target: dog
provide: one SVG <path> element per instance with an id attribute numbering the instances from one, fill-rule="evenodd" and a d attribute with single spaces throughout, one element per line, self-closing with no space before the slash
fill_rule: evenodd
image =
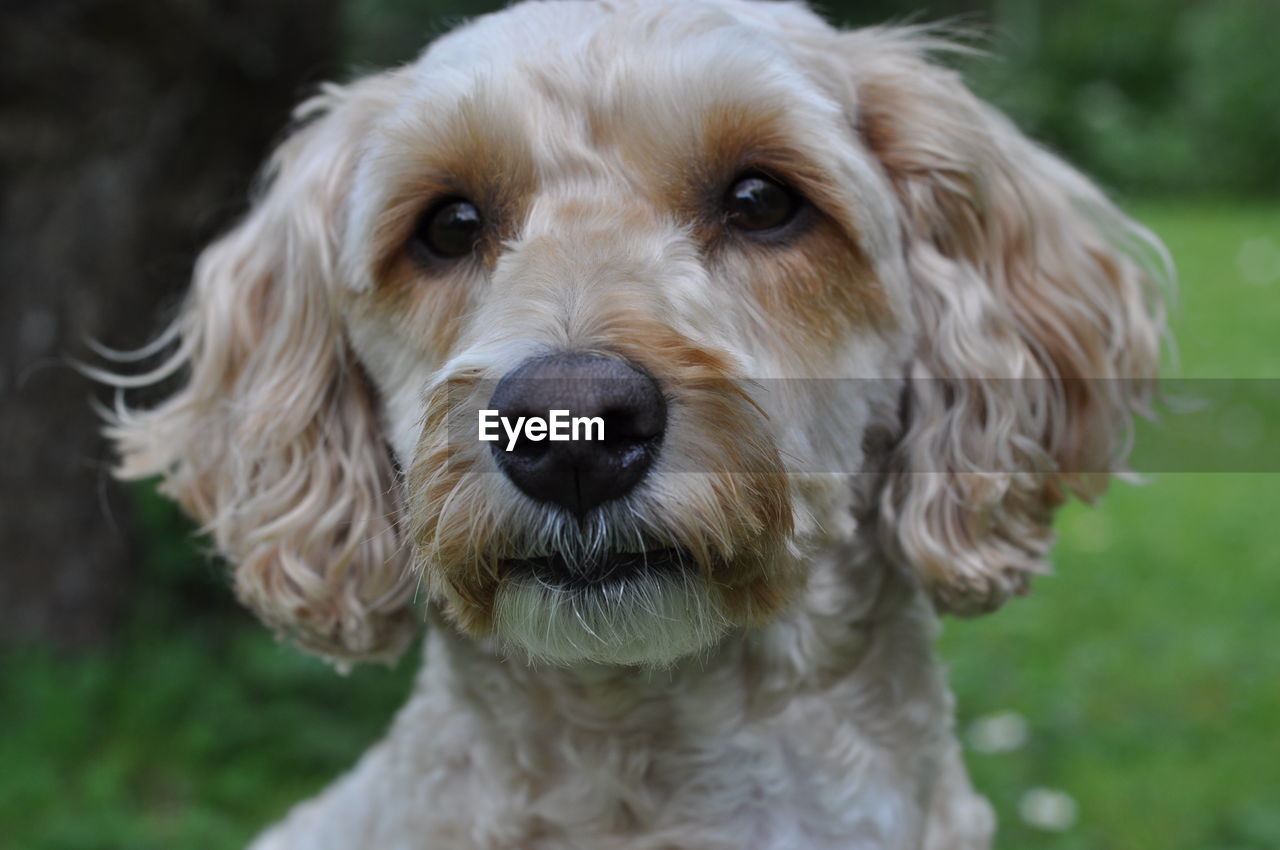
<path id="1" fill-rule="evenodd" d="M 110 425 L 124 478 L 152 477 L 206 528 L 233 571 L 236 594 L 273 630 L 339 664 L 396 657 L 427 620 L 425 663 L 408 704 L 354 769 L 257 838 L 255 850 L 462 848 L 965 850 L 990 846 L 995 818 L 967 777 L 953 728 L 952 702 L 932 646 L 939 615 L 991 612 L 1047 569 L 1054 510 L 1072 495 L 1091 500 L 1122 467 L 1131 419 L 1151 406 L 1164 330 L 1162 294 L 1173 276 L 1163 246 L 1074 169 L 1027 138 L 935 58 L 955 45 L 926 26 L 836 30 L 801 4 L 720 0 L 546 0 L 483 16 L 438 39 L 412 64 L 324 90 L 301 106 L 246 218 L 201 254 L 164 363 L 131 385 L 181 378 L 178 389 L 147 410 L 118 405 Z M 568 412 L 595 437 L 554 435 Z"/>

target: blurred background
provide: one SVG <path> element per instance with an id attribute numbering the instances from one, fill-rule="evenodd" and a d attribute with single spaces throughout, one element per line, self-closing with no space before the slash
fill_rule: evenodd
<path id="1" fill-rule="evenodd" d="M 144 344 L 173 312 L 199 247 L 243 212 L 253 172 L 286 124 L 290 107 L 319 83 L 410 59 L 431 36 L 500 3 L 369 0 L 4 0 L 0 10 L 0 566 L 0 849 L 238 848 L 261 826 L 328 782 L 376 738 L 407 691 L 417 657 L 340 676 L 275 640 L 234 604 L 222 572 L 186 522 L 146 485 L 115 485 L 89 402 L 95 391 L 67 365 L 70 357 L 87 357 L 85 336 L 125 349 Z M 1074 505 L 1063 513 L 1056 574 L 994 618 L 947 623 L 941 647 L 950 664 L 969 767 L 1000 813 L 999 848 L 1280 849 L 1280 475 L 1271 472 L 1161 473 L 1142 486 L 1117 485 L 1095 511 Z M 965 61 L 974 88 L 1010 112 L 1022 128 L 1073 160 L 1165 239 L 1179 265 L 1182 292 L 1173 319 L 1182 377 L 1266 382 L 1280 378 L 1280 7 L 1276 0 L 868 0 L 823 4 L 831 19 L 848 24 L 953 18 L 984 31 L 989 58 Z"/>

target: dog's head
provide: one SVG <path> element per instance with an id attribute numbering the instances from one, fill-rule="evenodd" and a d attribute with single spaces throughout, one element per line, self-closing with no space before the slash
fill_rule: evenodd
<path id="1" fill-rule="evenodd" d="M 238 594 L 268 622 L 321 654 L 354 658 L 395 653 L 413 629 L 408 602 L 417 585 L 463 629 L 558 662 L 663 663 L 710 646 L 731 630 L 768 622 L 798 596 L 812 551 L 861 536 L 889 563 L 911 567 L 942 607 L 967 613 L 995 607 L 1043 566 L 1052 513 L 1069 493 L 1096 494 L 1115 462 L 1130 415 L 1148 399 L 1162 327 L 1154 285 L 1162 249 L 1075 171 L 1031 143 L 925 54 L 944 45 L 911 28 L 837 32 L 796 3 L 658 2 L 530 2 L 477 21 L 439 40 L 414 64 L 323 93 L 300 108 L 300 126 L 273 156 L 265 189 L 244 221 L 201 256 L 169 370 L 190 368 L 185 386 L 155 410 L 122 414 L 114 427 L 128 475 L 163 473 L 167 490 L 208 527 L 235 570 Z M 577 441 L 512 435 L 500 424 L 556 410 L 583 421 Z M 478 440 L 486 414 L 495 443 Z"/>

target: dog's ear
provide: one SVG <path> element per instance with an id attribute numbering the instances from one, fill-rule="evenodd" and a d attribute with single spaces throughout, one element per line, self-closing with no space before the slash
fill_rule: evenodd
<path id="1" fill-rule="evenodd" d="M 918 339 L 903 405 L 906 419 L 881 499 L 879 530 L 887 550 L 917 570 L 940 608 L 967 615 L 993 609 L 1047 568 L 1053 510 L 1073 493 L 1089 501 L 1104 490 L 1110 473 L 1122 466 L 1133 414 L 1146 410 L 1152 398 L 1164 324 L 1160 287 L 1173 278 L 1166 251 L 1150 233 L 1123 215 L 1085 177 L 1023 136 L 1003 115 L 970 93 L 955 72 L 931 63 L 925 54 L 938 45 L 918 31 L 885 29 L 843 33 L 841 51 L 849 65 L 858 131 L 888 177 L 898 206 Z"/>
<path id="2" fill-rule="evenodd" d="M 203 524 L 234 571 L 236 595 L 268 624 L 312 652 L 344 660 L 395 656 L 413 633 L 405 552 L 398 535 L 398 486 L 369 388 L 348 346 L 336 306 L 335 257 L 343 223 L 343 208 L 364 131 L 385 103 L 384 81 L 375 77 L 344 88 L 330 87 L 297 110 L 301 126 L 274 152 L 262 190 L 243 222 L 205 250 L 197 262 L 193 285 L 174 327 L 180 340 L 175 354 L 151 378 L 183 372 L 186 383 L 159 406 L 140 412 L 118 410 L 109 431 L 121 454 L 120 474 L 127 478 L 161 475 L 163 489 Z"/>

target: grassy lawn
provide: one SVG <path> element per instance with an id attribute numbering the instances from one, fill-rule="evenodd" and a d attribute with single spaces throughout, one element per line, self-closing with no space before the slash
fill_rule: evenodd
<path id="1" fill-rule="evenodd" d="M 1275 524 L 1280 507 L 1280 474 L 1161 473 L 1143 487 L 1117 484 L 1096 510 L 1074 505 L 1061 516 L 1055 575 L 1040 580 L 1031 596 L 984 620 L 948 623 L 941 649 L 951 665 L 962 730 L 974 738 L 983 716 L 1013 712 L 1028 724 L 1026 743 L 1010 752 L 968 754 L 975 781 L 1000 811 L 1000 848 L 1123 850 L 1242 850 L 1280 847 L 1280 548 Z M 1156 207 L 1137 210 L 1171 247 L 1181 275 L 1181 293 L 1173 321 L 1184 377 L 1280 378 L 1280 208 Z M 1044 787 L 1064 792 L 1075 801 L 1075 824 L 1057 833 L 1029 827 L 1018 811 L 1028 789 Z M 1250 264 L 1270 237 L 1274 275 L 1268 284 Z"/>
<path id="2" fill-rule="evenodd" d="M 1096 511 L 1073 506 L 1062 517 L 1056 574 L 994 618 L 948 623 L 942 648 L 951 665 L 962 735 L 980 742 L 993 714 L 1025 723 L 1025 735 L 1006 735 L 1000 752 L 972 750 L 967 757 L 976 783 L 999 809 L 1001 849 L 1240 850 L 1280 847 L 1280 549 L 1273 525 L 1280 507 L 1280 475 L 1165 473 L 1143 487 L 1117 485 Z M 146 572 L 157 577 L 129 634 L 111 651 L 73 660 L 27 651 L 0 660 L 0 846 L 5 850 L 234 849 L 287 806 L 324 785 L 375 738 L 406 691 L 416 658 L 405 658 L 396 669 L 362 668 L 345 679 L 272 639 L 230 604 L 196 618 L 167 615 L 174 598 L 215 580 L 205 568 L 191 568 L 185 550 L 158 547 Z M 1280 267 L 1280 207 L 1198 206 L 1141 207 L 1138 214 L 1167 240 L 1181 269 L 1182 293 L 1174 319 L 1185 377 L 1280 378 L 1280 269 L 1265 283 L 1267 256 Z M 1056 831 L 1034 813 L 1035 788 L 1051 789 L 1059 810 Z M 166 507 L 147 499 L 157 528 L 173 524 Z"/>

